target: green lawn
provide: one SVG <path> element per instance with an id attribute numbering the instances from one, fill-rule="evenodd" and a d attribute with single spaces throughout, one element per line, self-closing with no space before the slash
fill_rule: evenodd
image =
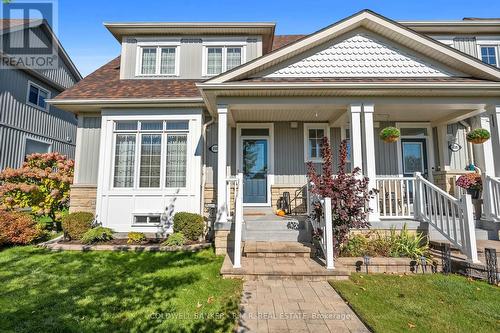
<path id="1" fill-rule="evenodd" d="M 352 275 L 350 280 L 344 281 L 332 281 L 331 283 L 343 298 L 347 300 L 356 313 L 376 332 L 471 332 L 500 332 L 500 288 L 489 285 L 483 282 L 473 281 L 461 276 L 436 274 L 432 275 L 360 275 Z"/>
<path id="2" fill-rule="evenodd" d="M 219 271 L 223 258 L 215 256 L 213 250 L 206 250 L 196 253 L 61 252 L 56 253 L 33 247 L 18 247 L 0 251 L 0 332 L 197 332 L 227 332 L 233 329 L 238 309 L 241 281 L 235 280 L 224 280 L 219 277 Z"/>

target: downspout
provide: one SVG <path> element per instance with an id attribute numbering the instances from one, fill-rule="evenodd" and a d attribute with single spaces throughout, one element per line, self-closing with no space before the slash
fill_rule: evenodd
<path id="1" fill-rule="evenodd" d="M 472 143 L 466 140 L 467 144 L 467 150 L 469 159 L 468 163 L 469 165 L 473 164 L 475 165 L 474 160 L 475 162 L 473 150 Z M 466 128 L 466 133 L 469 133 L 471 130 L 471 126 L 466 122 L 462 120 L 463 121 L 459 121 L 460 124 Z"/>
<path id="2" fill-rule="evenodd" d="M 200 211 L 201 215 L 203 215 L 204 207 L 204 192 L 205 188 L 206 172 L 206 156 L 207 154 L 206 149 L 207 151 L 206 133 L 207 127 L 215 122 L 215 119 L 212 118 L 211 120 L 204 124 L 203 123 L 202 132 L 203 143 L 202 156 L 202 165 L 201 184 L 200 186 L 201 190 Z"/>

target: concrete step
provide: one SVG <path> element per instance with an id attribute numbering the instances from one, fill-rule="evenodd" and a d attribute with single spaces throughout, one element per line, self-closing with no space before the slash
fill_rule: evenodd
<path id="1" fill-rule="evenodd" d="M 446 238 L 437 230 L 431 226 L 429 226 L 428 235 L 430 240 L 433 241 L 437 241 L 446 240 Z M 486 230 L 479 228 L 475 228 L 476 240 L 488 240 L 490 239 L 488 230 Z M 457 230 L 457 234 L 459 234 L 461 230 Z"/>
<path id="2" fill-rule="evenodd" d="M 245 241 L 264 241 L 287 242 L 310 242 L 311 238 L 311 232 L 305 228 L 301 230 L 246 230 L 245 235 Z"/>
<path id="3" fill-rule="evenodd" d="M 307 228 L 307 221 L 302 221 L 287 219 L 288 220 L 276 221 L 245 221 L 246 230 L 274 231 L 278 231 L 299 230 Z"/>
<path id="4" fill-rule="evenodd" d="M 348 279 L 350 273 L 341 267 L 337 267 L 333 270 L 328 270 L 319 263 L 310 258 L 294 257 L 296 258 L 254 258 L 242 257 L 241 264 L 242 268 L 234 268 L 230 256 L 226 255 L 225 259 L 220 271 L 223 278 L 240 278 L 246 280 L 272 280 L 270 279 L 291 280 L 322 281 L 340 279 Z"/>
<path id="5" fill-rule="evenodd" d="M 295 242 L 274 242 L 252 241 L 246 241 L 244 247 L 243 252 L 246 257 L 253 258 L 295 257 L 311 258 L 312 250 L 312 245 Z"/>

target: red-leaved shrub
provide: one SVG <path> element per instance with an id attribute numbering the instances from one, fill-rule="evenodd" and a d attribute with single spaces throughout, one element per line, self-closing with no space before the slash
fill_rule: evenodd
<path id="1" fill-rule="evenodd" d="M 15 212 L 0 211 L 0 245 L 26 245 L 42 239 L 46 234 L 38 224 L 34 220 L 31 215 Z"/>

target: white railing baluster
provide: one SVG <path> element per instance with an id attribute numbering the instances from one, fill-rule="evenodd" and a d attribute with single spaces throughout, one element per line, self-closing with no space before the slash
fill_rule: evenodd
<path id="1" fill-rule="evenodd" d="M 494 178 L 487 174 L 483 176 L 483 201 L 485 218 L 490 219 L 494 221 L 500 221 L 500 178 Z"/>
<path id="2" fill-rule="evenodd" d="M 234 220 L 235 225 L 234 230 L 235 234 L 234 245 L 234 257 L 233 268 L 241 268 L 241 254 L 242 234 L 243 212 L 243 175 L 240 171 L 237 176 L 235 182 L 233 178 L 234 186 L 235 190 L 234 195 L 235 198 L 234 203 L 235 203 Z"/>

